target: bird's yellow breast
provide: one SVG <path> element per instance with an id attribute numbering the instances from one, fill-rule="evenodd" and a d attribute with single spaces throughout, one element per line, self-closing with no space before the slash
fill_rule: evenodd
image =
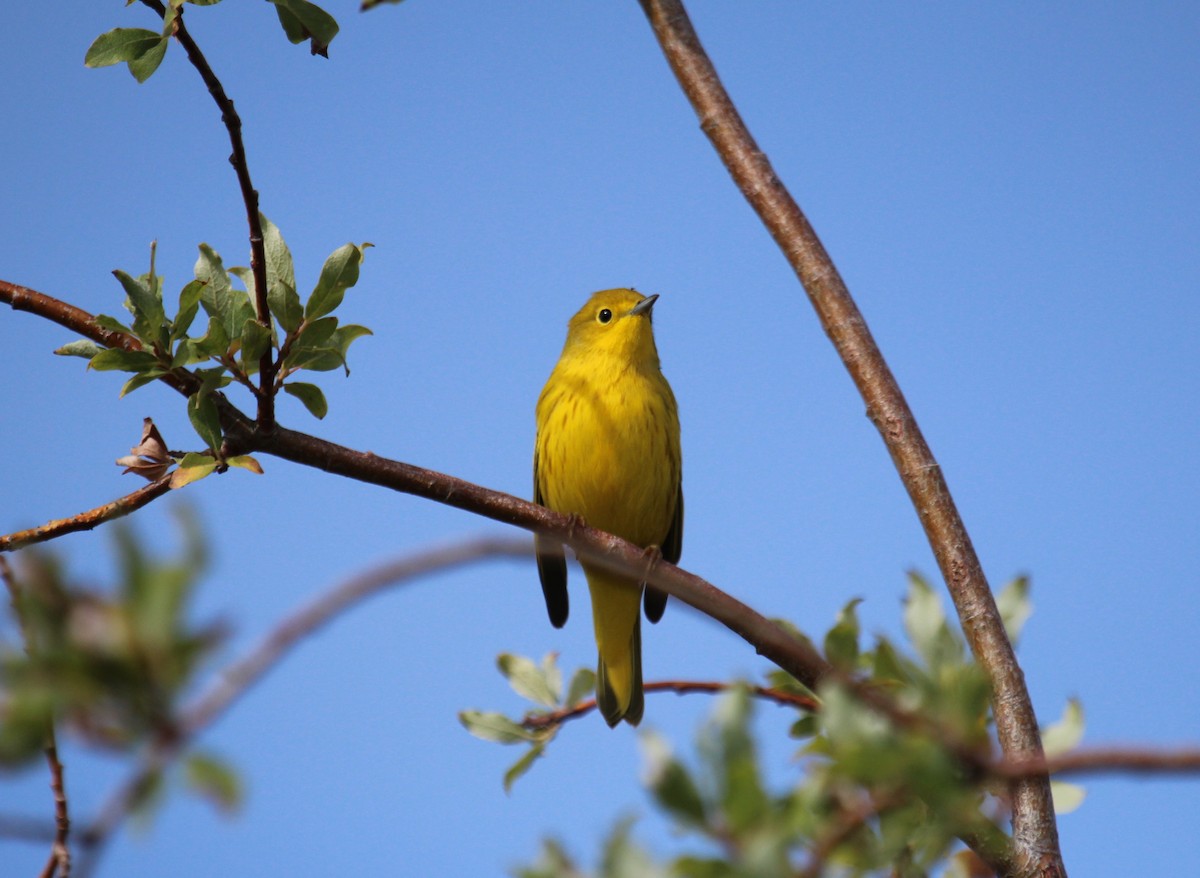
<path id="1" fill-rule="evenodd" d="M 546 505 L 557 511 L 579 514 L 589 525 L 615 534 L 643 546 L 660 544 L 668 532 L 674 512 L 680 475 L 679 426 L 675 400 L 667 382 L 656 368 L 646 369 L 605 357 L 564 357 L 553 372 L 539 400 L 537 411 L 538 435 L 537 442 L 538 474 Z"/>

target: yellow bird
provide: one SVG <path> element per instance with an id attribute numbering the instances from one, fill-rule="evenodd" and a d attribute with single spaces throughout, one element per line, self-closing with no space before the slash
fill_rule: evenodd
<path id="1" fill-rule="evenodd" d="M 680 429 L 675 398 L 661 371 L 650 318 L 658 295 L 644 296 L 630 288 L 597 291 L 569 322 L 564 349 L 538 400 L 534 471 L 534 501 L 555 511 L 579 515 L 587 524 L 647 548 L 658 547 L 667 561 L 677 563 L 681 552 L 684 507 L 681 483 Z M 622 719 L 636 726 L 644 711 L 639 610 L 644 584 L 583 563 L 591 597 L 598 653 L 597 700 L 606 722 L 613 727 Z M 569 616 L 564 547 L 551 537 L 537 536 L 536 549 L 539 574 L 550 620 L 560 628 Z M 645 586 L 645 613 L 653 623 L 661 618 L 668 595 Z"/>

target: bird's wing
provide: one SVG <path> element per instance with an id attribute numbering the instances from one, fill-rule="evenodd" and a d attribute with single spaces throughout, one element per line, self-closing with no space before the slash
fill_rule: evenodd
<path id="1" fill-rule="evenodd" d="M 539 576 L 549 618 L 554 627 L 561 628 L 567 620 L 569 612 L 569 604 L 567 588 L 567 572 L 565 556 L 562 545 L 552 537 L 535 534 L 535 552 Z M 534 461 L 534 502 L 540 505 L 545 505 L 539 474 L 540 470 L 537 450 L 535 450 Z"/>
<path id="2" fill-rule="evenodd" d="M 677 564 L 681 556 L 684 515 L 684 502 L 681 482 L 677 490 L 677 497 L 674 515 L 669 529 L 660 548 L 664 559 L 673 564 Z M 649 585 L 645 591 L 644 608 L 647 619 L 654 624 L 661 619 L 669 596 L 664 592 Z"/>

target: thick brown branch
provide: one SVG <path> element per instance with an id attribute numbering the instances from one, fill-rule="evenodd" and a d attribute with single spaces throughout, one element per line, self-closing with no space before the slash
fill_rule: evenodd
<path id="1" fill-rule="evenodd" d="M 219 109 L 231 143 L 232 152 L 229 160 L 235 171 L 246 213 L 251 251 L 250 266 L 253 277 L 256 315 L 259 322 L 270 331 L 271 319 L 268 302 L 268 289 L 264 237 L 259 208 L 259 195 L 252 183 L 242 133 L 242 122 L 233 102 L 226 94 L 220 81 L 186 28 L 182 6 L 174 18 L 173 35 L 184 49 L 189 60 L 198 72 Z M 269 346 L 259 363 L 260 392 L 256 394 L 258 402 L 258 424 L 268 432 L 274 425 L 274 380 L 275 366 Z M 166 9 L 159 0 L 142 0 L 143 4 L 154 10 L 161 17 L 165 17 Z"/>
<path id="2" fill-rule="evenodd" d="M 54 520 L 34 528 L 7 535 L 0 535 L 0 552 L 13 551 L 34 544 L 47 541 L 69 533 L 90 530 L 108 521 L 125 516 L 143 507 L 170 490 L 171 475 L 166 475 L 119 499 L 65 519 Z"/>
<path id="3" fill-rule="evenodd" d="M 640 0 L 668 61 L 694 109 L 704 130 L 742 193 L 761 218 L 802 283 L 823 326 L 866 403 L 869 416 L 879 430 L 922 523 L 975 656 L 990 676 L 998 737 L 1008 759 L 1028 761 L 1042 756 L 1037 722 L 1025 684 L 976 553 L 941 472 L 898 385 L 849 292 L 814 230 L 755 142 L 720 81 L 691 24 L 681 0 Z M 1012 791 L 1014 840 L 1019 873 L 1064 874 L 1047 778 L 1035 776 L 1015 780 Z"/>

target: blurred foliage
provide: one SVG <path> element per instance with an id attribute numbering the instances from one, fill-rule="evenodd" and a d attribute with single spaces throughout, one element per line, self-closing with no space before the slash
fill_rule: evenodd
<path id="1" fill-rule="evenodd" d="M 753 695 L 747 686 L 733 685 L 718 701 L 696 740 L 694 765 L 676 756 L 665 740 L 650 730 L 642 733 L 647 785 L 654 804 L 681 837 L 694 840 L 687 851 L 661 863 L 631 840 L 631 823 L 622 820 L 605 843 L 596 875 L 606 878 L 665 875 L 710 878 L 725 876 L 887 875 L 913 878 L 935 874 L 970 876 L 980 863 L 959 839 L 965 836 L 989 846 L 1005 841 L 997 823 L 1008 814 L 999 789 L 956 755 L 960 748 L 974 749 L 985 759 L 994 752 L 987 684 L 956 628 L 947 621 L 939 596 L 922 577 L 912 574 L 904 610 L 905 648 L 878 634 L 864 649 L 855 599 L 842 610 L 824 639 L 826 657 L 859 684 L 879 687 L 915 722 L 896 723 L 865 705 L 843 686 L 833 682 L 820 688 L 820 711 L 799 715 L 790 732 L 800 742 L 788 787 L 769 789 L 752 729 Z M 557 699 L 557 670 L 506 655 L 501 664 L 514 689 L 542 706 L 562 709 L 575 702 Z M 507 743 L 531 741 L 539 756 L 553 736 L 536 724 L 540 710 L 521 720 L 476 712 L 467 728 L 480 737 Z M 557 842 L 546 841 L 537 860 L 514 871 L 521 878 L 576 878 L 586 874 Z M 1019 579 L 1005 587 L 998 601 L 1014 639 L 1030 613 L 1027 580 Z M 1046 731 L 1049 744 L 1076 745 L 1082 730 L 1082 715 L 1073 703 L 1061 722 Z M 791 692 L 808 691 L 782 670 L 767 674 L 771 687 Z M 504 734 L 488 734 L 480 720 L 485 716 L 490 729 L 504 728 Z"/>
<path id="2" fill-rule="evenodd" d="M 208 552 L 199 527 L 187 511 L 178 512 L 183 545 L 174 558 L 157 557 L 123 521 L 112 524 L 117 568 L 115 586 L 105 589 L 76 582 L 58 557 L 43 550 L 25 550 L 6 578 L 11 601 L 9 621 L 0 640 L 0 766 L 12 768 L 41 759 L 49 729 L 69 732 L 84 745 L 125 754 L 137 753 L 148 743 L 176 740 L 182 731 L 177 725 L 182 700 L 224 636 L 224 627 L 215 622 L 195 623 L 188 616 L 196 584 L 207 568 Z M 240 785 L 232 771 L 215 757 L 191 758 L 185 772 L 187 783 L 226 808 L 238 802 Z M 157 780 L 151 779 L 144 792 L 149 796 Z"/>

